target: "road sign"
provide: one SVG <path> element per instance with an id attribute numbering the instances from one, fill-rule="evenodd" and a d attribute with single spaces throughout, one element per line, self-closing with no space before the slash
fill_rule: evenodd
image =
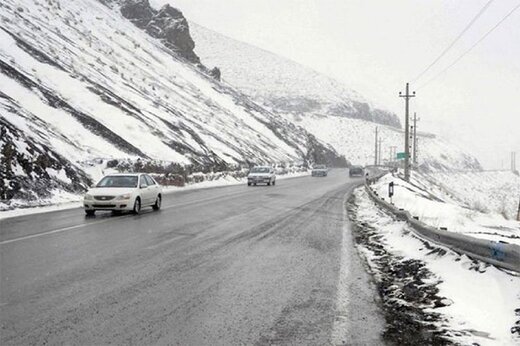
<path id="1" fill-rule="evenodd" d="M 400 160 L 398 159 L 405 159 L 406 157 L 406 153 L 404 152 L 398 152 L 396 158 L 396 159 Z"/>

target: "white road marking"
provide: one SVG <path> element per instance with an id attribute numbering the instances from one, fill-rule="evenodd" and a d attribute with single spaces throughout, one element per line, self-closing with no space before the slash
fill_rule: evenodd
<path id="1" fill-rule="evenodd" d="M 80 228 L 87 226 L 104 223 L 110 221 L 112 221 L 112 219 L 106 219 L 100 221 L 82 224 L 75 225 L 62 228 L 44 232 L 12 239 L 7 240 L 3 241 L 0 242 L 0 245 L 2 245 L 19 241 L 25 240 L 42 236 L 52 234 L 58 233 L 75 229 Z"/>
<path id="2" fill-rule="evenodd" d="M 24 236 L 17 238 L 1 241 L 0 240 L 0 245 L 3 245 L 16 242 L 30 239 L 48 235 L 53 234 L 59 233 L 76 229 L 108 222 L 111 221 L 118 220 L 129 217 L 130 215 L 116 218 L 110 218 L 103 220 L 80 224 L 57 229 L 35 234 Z M 235 196 L 236 195 L 244 194 L 244 191 L 239 191 L 241 192 L 229 194 L 222 196 L 201 199 L 184 203 L 175 204 L 163 207 L 162 209 L 169 209 L 177 207 L 182 207 L 205 202 L 217 199 Z"/>

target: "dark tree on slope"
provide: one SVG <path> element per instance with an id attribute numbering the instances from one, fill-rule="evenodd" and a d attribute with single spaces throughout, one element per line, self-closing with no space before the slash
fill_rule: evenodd
<path id="1" fill-rule="evenodd" d="M 219 68 L 218 67 L 214 67 L 213 69 L 209 71 L 209 74 L 215 79 L 219 81 L 221 80 L 221 72 Z"/>

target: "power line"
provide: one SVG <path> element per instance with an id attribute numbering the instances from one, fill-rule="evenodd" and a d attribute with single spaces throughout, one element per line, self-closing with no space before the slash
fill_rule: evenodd
<path id="1" fill-rule="evenodd" d="M 471 51 L 497 28 L 510 16 L 519 8 L 520 8 L 520 3 L 516 6 L 504 17 L 473 45 L 456 59 L 455 61 L 440 72 L 418 87 L 417 90 L 424 88 L 427 85 L 438 77 L 444 73 L 456 64 L 466 55 Z"/>
<path id="2" fill-rule="evenodd" d="M 485 4 L 477 14 L 469 23 L 463 30 L 451 43 L 448 47 L 443 50 L 439 56 L 418 75 L 411 81 L 412 83 L 416 81 L 421 77 L 434 65 L 447 53 L 464 34 L 464 33 L 468 31 L 469 29 L 476 21 L 486 10 L 491 4 L 494 0 L 490 0 Z"/>

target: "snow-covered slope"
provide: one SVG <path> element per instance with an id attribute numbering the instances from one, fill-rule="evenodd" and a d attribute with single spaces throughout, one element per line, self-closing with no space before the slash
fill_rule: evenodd
<path id="1" fill-rule="evenodd" d="M 12 150 L 12 155 L 2 155 L 2 172 L 1 199 L 27 197 L 27 192 L 37 179 L 50 188 L 33 189 L 34 198 L 48 196 L 56 185 L 78 192 L 91 182 L 89 177 L 80 171 L 85 167 L 102 159 L 143 159 L 158 160 L 199 167 L 223 169 L 229 166 L 254 162 L 292 162 L 313 161 L 318 156 L 339 159 L 334 151 L 304 130 L 250 101 L 245 95 L 207 75 L 200 66 L 191 63 L 158 38 L 154 38 L 121 15 L 118 1 L 80 0 L 69 1 L 5 0 L 0 3 L 0 117 L 3 132 L 9 132 L 10 136 L 1 136 L 1 151 Z"/>
<path id="2" fill-rule="evenodd" d="M 424 176 L 433 184 L 439 187 L 444 195 L 453 198 L 468 207 L 482 212 L 499 214 L 508 219 L 516 219 L 520 201 L 520 176 L 517 175 L 510 171 L 487 171 L 485 172 L 441 172 L 431 173 Z"/>
<path id="3" fill-rule="evenodd" d="M 423 222 L 434 227 L 446 227 L 451 232 L 462 233 L 469 236 L 520 245 L 520 222 L 513 220 L 507 220 L 501 213 L 479 207 L 475 209 L 475 204 L 468 201 L 473 200 L 475 193 L 470 190 L 460 190 L 455 194 L 447 194 L 445 188 L 439 186 L 437 182 L 432 182 L 427 176 L 420 174 L 414 174 L 409 184 L 398 177 L 387 174 L 377 181 L 374 185 L 374 189 L 382 196 L 387 196 L 389 182 L 394 182 L 394 191 L 393 202 L 396 207 L 409 211 L 413 216 L 417 216 Z M 452 185 L 458 185 L 462 183 L 466 187 L 477 186 L 479 181 L 484 187 L 489 184 L 475 176 L 472 184 L 466 184 L 462 176 L 453 176 L 449 178 L 450 174 L 443 174 L 442 176 L 436 175 L 441 179 L 450 180 Z M 513 199 L 517 202 L 518 195 L 516 191 L 509 189 L 500 192 L 505 202 Z M 488 201 L 493 201 L 494 197 L 489 196 L 487 200 L 479 199 L 482 206 L 489 205 Z"/>
<path id="4" fill-rule="evenodd" d="M 361 164 L 374 164 L 374 135 L 375 125 L 379 126 L 382 143 L 382 163 L 389 157 L 389 146 L 395 146 L 398 152 L 403 151 L 404 136 L 397 115 L 376 109 L 360 95 L 334 80 L 296 63 L 256 47 L 237 41 L 196 24 L 191 23 L 192 34 L 197 44 L 195 48 L 196 53 L 205 61 L 220 68 L 223 80 L 228 81 L 260 103 L 275 112 L 284 115 L 286 119 L 299 126 L 303 127 L 320 139 L 330 144 L 351 162 Z M 419 156 L 422 167 L 431 171 L 458 169 L 482 169 L 476 159 L 448 141 L 428 134 L 419 134 Z"/>
<path id="5" fill-rule="evenodd" d="M 366 121 L 332 116 L 311 114 L 303 116 L 286 114 L 286 118 L 296 124 L 305 128 L 318 138 L 331 144 L 336 150 L 347 158 L 350 162 L 360 164 L 373 164 L 375 147 L 375 128 L 378 127 L 378 137 L 381 141 L 381 163 L 386 163 L 395 159 L 390 157 L 390 147 L 395 147 L 396 152 L 404 152 L 404 131 L 390 126 L 379 125 Z M 473 157 L 455 145 L 439 137 L 429 134 L 418 133 L 418 164 L 425 171 L 479 170 L 481 169 L 479 162 Z"/>
<path id="6" fill-rule="evenodd" d="M 191 22 L 191 31 L 196 43 L 195 51 L 204 61 L 217 66 L 221 69 L 223 78 L 264 105 L 277 111 L 296 114 L 317 113 L 363 119 L 393 126 L 400 127 L 399 119 L 392 113 L 376 108 L 360 94 L 342 84 L 311 69 L 279 56 L 256 47 L 232 39 Z"/>

